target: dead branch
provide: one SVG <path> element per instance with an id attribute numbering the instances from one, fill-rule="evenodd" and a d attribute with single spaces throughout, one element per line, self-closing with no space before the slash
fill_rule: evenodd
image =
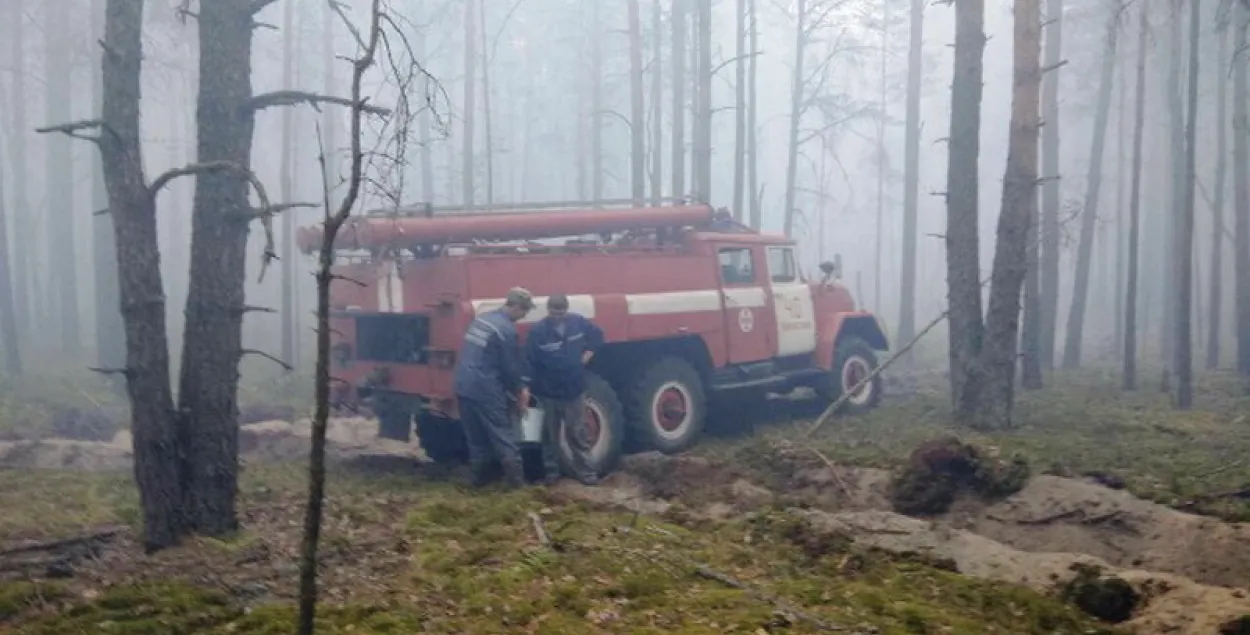
<path id="1" fill-rule="evenodd" d="M 270 5 L 275 3 L 278 0 L 254 0 L 249 10 L 249 15 L 255 15 L 263 10 Z"/>
<path id="2" fill-rule="evenodd" d="M 28 543 L 6 548 L 0 550 L 0 558 L 43 551 L 52 552 L 80 546 L 109 541 L 122 533 L 126 528 L 122 526 L 112 526 L 81 535 L 57 540 Z"/>
<path id="3" fill-rule="evenodd" d="M 547 548 L 552 548 L 552 541 L 546 529 L 542 518 L 536 513 L 530 511 L 529 515 L 535 531 L 540 543 Z"/>
<path id="4" fill-rule="evenodd" d="M 212 161 L 202 163 L 192 164 L 179 168 L 171 169 L 160 175 L 152 182 L 148 189 L 149 196 L 155 197 L 161 189 L 177 178 L 192 175 L 225 171 L 236 173 L 247 180 L 256 192 L 262 212 L 257 215 L 261 220 L 265 237 L 259 281 L 263 281 L 268 265 L 278 258 L 276 251 L 272 221 L 273 209 L 263 184 L 252 170 L 230 161 Z"/>
<path id="5" fill-rule="evenodd" d="M 241 312 L 246 313 L 251 312 L 274 313 L 278 313 L 278 310 L 268 307 L 248 305 L 244 305 L 241 309 Z"/>
<path id="6" fill-rule="evenodd" d="M 98 373 L 108 375 L 120 375 L 127 376 L 132 372 L 127 368 L 112 368 L 88 367 L 88 370 Z"/>
<path id="7" fill-rule="evenodd" d="M 256 355 L 267 359 L 281 366 L 286 370 L 290 371 L 295 369 L 290 364 L 276 357 L 258 349 L 240 349 L 240 357 L 248 355 Z"/>
<path id="8" fill-rule="evenodd" d="M 99 143 L 99 135 L 83 134 L 88 130 L 101 130 L 111 132 L 106 123 L 101 118 L 75 121 L 66 123 L 36 128 L 35 132 L 40 134 L 55 133 L 59 132 L 73 138 L 84 140 L 94 143 Z"/>
<path id="9" fill-rule="evenodd" d="M 351 99 L 295 90 L 279 90 L 258 95 L 244 103 L 240 108 L 242 112 L 251 114 L 267 108 L 281 106 L 293 106 L 301 104 L 308 104 L 320 113 L 320 104 L 332 104 L 351 108 L 354 104 Z M 358 106 L 362 112 L 379 116 L 389 116 L 392 111 L 386 108 L 366 104 L 362 99 Z"/>
<path id="10" fill-rule="evenodd" d="M 1053 71 L 1057 70 L 1068 64 L 1068 60 L 1065 59 L 1055 64 L 1047 66 L 1042 67 L 1039 71 L 1043 74 Z"/>

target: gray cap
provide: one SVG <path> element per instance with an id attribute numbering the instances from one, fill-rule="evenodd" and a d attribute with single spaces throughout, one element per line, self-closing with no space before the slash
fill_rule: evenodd
<path id="1" fill-rule="evenodd" d="M 529 311 L 534 309 L 534 303 L 532 294 L 526 289 L 522 287 L 514 287 L 507 292 L 505 304 L 508 306 L 521 306 L 524 310 Z"/>

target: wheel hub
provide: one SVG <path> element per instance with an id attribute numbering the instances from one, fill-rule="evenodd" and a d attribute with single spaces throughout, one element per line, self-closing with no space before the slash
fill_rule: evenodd
<path id="1" fill-rule="evenodd" d="M 683 392 L 675 387 L 668 387 L 663 390 L 656 401 L 654 416 L 660 427 L 666 431 L 671 432 L 679 428 L 686 420 L 688 413 L 688 407 L 686 398 Z"/>

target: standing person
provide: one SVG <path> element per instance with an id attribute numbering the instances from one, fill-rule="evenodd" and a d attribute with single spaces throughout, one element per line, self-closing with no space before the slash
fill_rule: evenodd
<path id="1" fill-rule="evenodd" d="M 560 434 L 562 422 L 565 439 L 571 451 L 569 468 L 578 480 L 587 485 L 597 484 L 598 476 L 588 462 L 589 441 L 585 423 L 585 366 L 605 339 L 602 330 L 583 316 L 569 312 L 568 297 L 562 294 L 549 296 L 547 304 L 548 315 L 533 328 L 527 338 L 526 357 L 530 367 L 534 394 L 542 399 L 544 411 L 543 456 L 547 483 L 554 483 L 560 476 Z"/>
<path id="2" fill-rule="evenodd" d="M 523 466 L 519 448 L 517 428 L 513 419 L 513 407 L 524 412 L 529 400 L 528 380 L 524 371 L 524 361 L 515 324 L 534 308 L 532 296 L 526 289 L 515 287 L 509 291 L 503 307 L 477 316 L 467 330 L 458 358 L 454 381 L 462 422 L 466 437 L 474 486 L 486 485 L 487 469 L 493 457 L 501 463 L 507 485 L 516 488 L 524 484 Z"/>

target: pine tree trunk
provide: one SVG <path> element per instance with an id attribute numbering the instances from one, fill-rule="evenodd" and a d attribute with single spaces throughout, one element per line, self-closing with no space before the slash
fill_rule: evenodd
<path id="1" fill-rule="evenodd" d="M 113 243 L 112 215 L 108 214 L 94 215 L 90 221 L 92 229 L 93 294 L 95 315 L 95 341 L 98 366 L 104 368 L 117 368 L 125 365 L 124 327 L 119 309 L 116 249 Z M 102 167 L 93 164 L 91 168 L 92 176 L 92 211 L 108 208 L 108 197 L 104 182 Z M 105 9 L 103 0 L 92 0 L 92 38 L 94 42 L 102 39 L 104 28 L 103 22 Z M 103 87 L 101 73 L 92 72 L 93 104 L 97 113 L 102 111 Z M 120 381 L 115 387 L 121 388 Z"/>
<path id="2" fill-rule="evenodd" d="M 21 353 L 18 345 L 19 339 L 14 302 L 12 269 L 10 265 L 12 261 L 9 246 L 9 225 L 4 188 L 4 170 L 0 168 L 0 343 L 3 347 L 3 367 L 5 375 L 16 376 L 22 373 Z"/>
<path id="3" fill-rule="evenodd" d="M 1206 370 L 1216 370 L 1220 362 L 1220 353 L 1223 304 L 1223 249 L 1225 225 L 1224 217 L 1225 197 L 1227 186 L 1227 85 L 1224 68 L 1231 61 L 1228 55 L 1228 29 L 1220 29 L 1218 34 L 1217 61 L 1214 72 L 1217 85 L 1215 134 L 1216 144 L 1216 162 L 1212 208 L 1212 227 L 1211 242 Z"/>
<path id="4" fill-rule="evenodd" d="M 494 155 L 490 75 L 489 71 L 490 51 L 488 44 L 486 24 L 486 5 L 485 0 L 481 0 L 479 7 L 479 36 L 481 40 L 482 77 L 483 131 L 485 170 L 485 199 L 488 206 L 494 204 Z"/>
<path id="5" fill-rule="evenodd" d="M 795 214 L 798 160 L 798 136 L 803 108 L 804 95 L 803 66 L 806 44 L 807 0 L 797 0 L 797 6 L 791 87 L 790 119 L 789 123 L 784 215 L 784 234 L 792 237 Z"/>
<path id="6" fill-rule="evenodd" d="M 1142 170 L 1146 88 L 1146 63 L 1148 48 L 1149 23 L 1147 9 L 1143 6 L 1140 10 L 1137 64 L 1134 103 L 1134 119 L 1130 198 L 1129 209 L 1129 227 L 1126 288 L 1124 294 L 1124 329 L 1122 383 L 1124 390 L 1135 390 L 1137 386 L 1137 342 L 1139 258 L 1141 226 L 1141 176 Z"/>
<path id="7" fill-rule="evenodd" d="M 646 152 L 645 145 L 646 131 L 642 50 L 643 46 L 639 0 L 627 0 L 629 44 L 630 88 L 630 136 L 631 142 L 630 159 L 631 175 L 630 182 L 631 198 L 636 206 L 642 205 L 646 197 Z"/>
<path id="8" fill-rule="evenodd" d="M 711 155 L 712 133 L 712 83 L 711 0 L 695 0 L 698 11 L 698 80 L 699 84 L 697 153 L 695 159 L 696 170 L 694 175 L 697 187 L 696 198 L 702 202 L 711 203 Z"/>
<path id="9" fill-rule="evenodd" d="M 298 322 L 294 291 L 296 283 L 294 235 L 296 228 L 294 210 L 288 210 L 282 217 L 281 270 L 281 309 L 282 339 L 281 358 L 293 367 L 299 365 L 296 356 L 298 346 L 296 332 Z M 284 108 L 281 117 L 281 137 L 280 182 L 282 201 L 294 201 L 295 195 L 293 183 L 293 163 L 294 109 Z M 294 90 L 295 43 L 298 36 L 294 20 L 295 10 L 293 2 L 285 2 L 283 11 L 283 85 L 285 89 Z"/>
<path id="10" fill-rule="evenodd" d="M 672 113 L 671 184 L 673 196 L 683 198 L 687 195 L 685 180 L 685 130 L 686 102 L 685 92 L 687 81 L 685 69 L 686 57 L 686 0 L 672 0 L 671 11 L 672 45 Z"/>
<path id="11" fill-rule="evenodd" d="M 1162 297 L 1167 299 L 1162 310 L 1162 372 L 1159 388 L 1161 392 L 1171 392 L 1172 386 L 1173 364 L 1176 360 L 1175 335 L 1177 331 L 1176 312 L 1168 309 L 1179 293 L 1175 287 L 1179 264 L 1175 253 L 1180 227 L 1180 217 L 1183 213 L 1184 197 L 1185 164 L 1183 150 L 1185 146 L 1184 107 L 1182 92 L 1184 36 L 1182 3 L 1172 1 L 1170 8 L 1169 60 L 1164 88 L 1168 112 L 1171 199 L 1164 221 L 1165 231 L 1162 259 L 1163 267 L 1160 278 L 1163 289 Z"/>
<path id="12" fill-rule="evenodd" d="M 1072 298 L 1065 333 L 1065 344 L 1062 364 L 1064 369 L 1074 369 L 1080 367 L 1083 335 L 1096 225 L 1102 180 L 1102 168 L 1114 76 L 1118 31 L 1118 7 L 1112 9 L 1112 15 L 1109 19 L 1101 64 L 1099 88 L 1091 149 L 1086 180 L 1086 189 L 1081 219 L 1081 227 Z"/>
<path id="13" fill-rule="evenodd" d="M 652 205 L 660 206 L 664 197 L 663 188 L 663 134 L 664 130 L 663 119 L 663 96 L 662 31 L 663 27 L 662 14 L 662 0 L 657 0 L 653 3 L 652 24 L 652 55 L 651 92 L 650 98 L 652 111 L 650 168 L 652 189 L 651 193 Z"/>
<path id="14" fill-rule="evenodd" d="M 905 125 L 904 205 L 903 214 L 902 259 L 900 314 L 897 340 L 901 343 L 911 341 L 915 335 L 918 232 L 918 211 L 920 152 L 920 110 L 921 82 L 923 75 L 923 37 L 925 0 L 911 0 L 908 68 Z"/>
<path id="15" fill-rule="evenodd" d="M 955 4 L 955 44 L 949 131 L 946 198 L 947 206 L 946 253 L 949 301 L 950 375 L 953 405 L 957 417 L 977 424 L 984 384 L 982 371 L 979 364 L 984 332 L 981 295 L 978 228 L 979 162 L 984 43 L 984 0 L 962 0 Z"/>
<path id="16" fill-rule="evenodd" d="M 1175 316 L 1176 323 L 1174 367 L 1176 378 L 1176 386 L 1172 404 L 1179 409 L 1190 409 L 1193 402 L 1192 333 L 1192 320 L 1194 273 L 1194 220 L 1195 212 L 1197 123 L 1199 66 L 1199 46 L 1201 11 L 1201 0 L 1189 0 L 1190 6 L 1188 97 L 1185 127 L 1185 176 L 1181 215 L 1179 220 L 1176 245 Z"/>
<path id="17" fill-rule="evenodd" d="M 1234 172 L 1235 240 L 1235 272 L 1238 355 L 1237 368 L 1240 374 L 1250 377 L 1250 176 L 1243 167 L 1250 165 L 1250 95 L 1247 91 L 1247 70 L 1245 64 L 1235 64 L 1232 101 L 1234 106 L 1233 122 L 1234 158 L 1233 165 L 1242 167 Z M 1234 8 L 1236 29 L 1234 51 L 1247 51 L 1247 30 L 1250 26 L 1250 9 L 1238 2 Z"/>
<path id="18" fill-rule="evenodd" d="M 991 287 L 981 362 L 987 384 L 981 389 L 977 420 L 980 428 L 1010 428 L 1014 397 L 1014 387 L 1021 290 L 1027 277 L 1030 230 L 1037 215 L 1038 149 L 1041 71 L 1040 66 L 1040 37 L 1041 21 L 1040 0 L 1016 0 L 1014 8 L 1013 96 L 1008 155 L 996 241 Z"/>
<path id="19" fill-rule="evenodd" d="M 423 74 L 420 81 L 420 103 L 417 115 L 418 155 L 421 189 L 420 200 L 432 205 L 436 202 L 432 146 L 433 139 L 432 130 L 433 125 L 432 109 L 427 101 L 434 96 L 436 89 L 429 75 Z M 419 60 L 427 60 L 428 32 L 429 27 L 417 30 L 414 39 L 414 50 Z"/>
<path id="20" fill-rule="evenodd" d="M 13 72 L 11 76 L 10 90 L 12 129 L 18 131 L 11 136 L 10 147 L 13 181 L 14 234 L 21 240 L 15 240 L 13 245 L 14 295 L 17 329 L 23 339 L 29 338 L 33 318 L 33 303 L 37 284 L 34 277 L 34 257 L 31 251 L 35 229 L 32 223 L 27 188 L 28 178 L 26 148 L 26 133 L 29 129 L 26 117 L 27 92 L 24 72 Z M 16 69 L 26 69 L 25 43 L 25 0 L 7 0 L 11 10 L 8 19 L 8 36 L 11 46 L 11 62 Z"/>
<path id="21" fill-rule="evenodd" d="M 603 64 L 601 3 L 591 3 L 590 33 L 591 45 L 591 117 L 591 176 L 592 198 L 596 205 L 604 198 L 603 143 L 603 118 L 604 114 L 603 95 Z"/>
<path id="22" fill-rule="evenodd" d="M 185 454 L 184 479 L 187 518 L 192 531 L 209 536 L 222 536 L 237 530 L 236 500 L 238 475 L 238 368 L 242 355 L 242 327 L 250 210 L 249 181 L 236 171 L 198 172 L 193 202 L 191 258 L 179 386 L 179 408 Z M 254 120 L 244 107 L 253 95 L 250 81 L 252 36 L 251 2 L 244 0 L 220 0 L 202 5 L 197 22 L 200 30 L 199 85 L 196 114 L 197 162 L 227 161 L 249 170 Z"/>
<path id="23" fill-rule="evenodd" d="M 735 49 L 737 60 L 735 64 L 735 127 L 733 193 L 733 215 L 740 223 L 745 219 L 744 197 L 745 183 L 746 123 L 747 108 L 746 99 L 746 72 L 748 63 L 746 47 L 747 29 L 747 13 L 746 0 L 736 0 L 736 12 Z"/>
<path id="24" fill-rule="evenodd" d="M 760 229 L 762 222 L 762 213 L 760 197 L 758 195 L 758 159 L 757 155 L 758 133 L 756 126 L 758 107 L 757 83 L 758 37 L 757 7 L 756 0 L 748 0 L 750 17 L 749 38 L 750 56 L 748 70 L 748 111 L 746 124 L 747 138 L 747 186 L 750 209 L 750 226 L 756 230 Z"/>
<path id="25" fill-rule="evenodd" d="M 76 269 L 76 231 L 79 221 L 75 198 L 76 182 L 73 158 L 72 138 L 60 135 L 47 139 L 45 183 L 47 207 L 46 223 L 48 281 L 46 315 L 59 326 L 54 342 L 62 352 L 71 357 L 78 354 L 81 348 Z M 74 114 L 74 88 L 72 84 L 72 43 L 65 41 L 66 30 L 52 27 L 64 20 L 71 10 L 64 0 L 44 0 L 45 80 L 46 120 L 53 122 L 69 121 Z"/>
<path id="26" fill-rule="evenodd" d="M 475 69 L 477 64 L 475 43 L 478 37 L 475 21 L 477 3 L 472 0 L 466 0 L 464 4 L 464 36 L 465 46 L 463 67 L 464 69 L 463 126 L 461 183 L 462 187 L 462 204 L 467 208 L 471 208 L 475 202 L 474 122 L 476 115 L 476 106 L 475 102 L 476 84 Z"/>
<path id="27" fill-rule="evenodd" d="M 102 119 L 113 133 L 101 135 L 99 144 L 117 255 L 120 307 L 125 327 L 125 378 L 130 405 L 135 480 L 138 488 L 143 519 L 143 543 L 148 551 L 176 545 L 186 529 L 181 512 L 183 485 L 179 469 L 181 454 L 174 424 L 175 412 L 171 393 L 164 290 L 161 278 L 155 203 L 144 179 L 140 130 L 143 0 L 107 0 L 103 46 L 110 54 L 102 57 Z"/>
<path id="28" fill-rule="evenodd" d="M 1045 55 L 1044 65 L 1048 70 L 1043 81 L 1042 175 L 1047 179 L 1042 186 L 1042 195 L 1040 263 L 1040 299 L 1041 303 L 1039 355 L 1042 368 L 1049 371 L 1055 367 L 1060 281 L 1060 163 L 1060 144 L 1061 114 L 1059 106 L 1059 67 L 1062 61 L 1062 44 L 1064 0 L 1047 0 Z"/>

